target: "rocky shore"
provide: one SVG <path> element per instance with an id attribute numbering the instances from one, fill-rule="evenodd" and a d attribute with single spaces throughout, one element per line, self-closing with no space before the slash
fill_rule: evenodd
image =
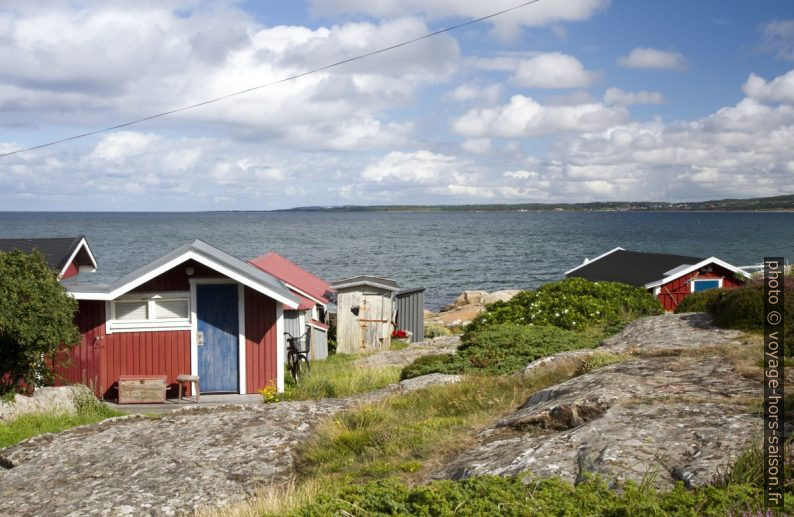
<path id="1" fill-rule="evenodd" d="M 497 421 L 479 433 L 479 444 L 441 469 L 434 477 L 458 479 L 481 474 L 510 475 L 528 471 L 539 476 L 557 476 L 572 482 L 581 480 L 585 474 L 599 474 L 614 482 L 650 480 L 657 488 L 667 489 L 680 480 L 690 487 L 709 483 L 761 435 L 762 421 L 754 407 L 760 400 L 760 369 L 744 369 L 734 358 L 752 356 L 753 345 L 743 339 L 743 333 L 712 328 L 705 314 L 667 315 L 644 318 L 633 323 L 622 333 L 606 341 L 595 351 L 577 351 L 541 360 L 528 366 L 521 374 L 530 375 L 566 360 L 583 361 L 593 353 L 629 354 L 628 360 L 598 369 L 536 393 L 514 413 Z"/>
<path id="2" fill-rule="evenodd" d="M 757 438 L 762 424 L 755 408 L 760 398 L 758 368 L 751 364 L 758 347 L 745 334 L 713 328 L 705 314 L 665 315 L 638 320 L 594 350 L 580 350 L 536 361 L 516 375 L 546 375 L 564 361 L 587 362 L 596 354 L 607 354 L 619 361 L 535 393 L 514 412 L 493 422 L 478 432 L 473 446 L 437 469 L 433 478 L 457 479 L 480 474 L 510 475 L 524 472 L 576 481 L 588 473 L 600 473 L 612 482 L 649 480 L 658 488 L 667 488 L 680 479 L 690 487 L 708 483 Z M 295 451 L 311 436 L 315 426 L 336 413 L 404 391 L 460 380 L 457 376 L 434 374 L 399 383 L 375 392 L 347 398 L 179 410 L 158 418 L 122 417 L 56 434 L 45 434 L 0 451 L 0 515 L 174 515 L 191 513 L 204 506 L 218 507 L 246 499 L 260 486 L 287 481 L 294 475 Z M 386 352 L 359 359 L 371 366 L 403 366 L 422 354 L 455 350 L 459 341 L 453 337 L 412 345 L 402 351 Z"/>
<path id="3" fill-rule="evenodd" d="M 465 291 L 458 296 L 453 302 L 441 308 L 437 314 L 430 311 L 425 311 L 425 323 L 440 325 L 446 327 L 455 327 L 465 325 L 486 309 L 486 305 L 499 301 L 508 301 L 521 291 L 519 290 L 503 290 L 490 293 L 485 291 L 477 290 Z"/>

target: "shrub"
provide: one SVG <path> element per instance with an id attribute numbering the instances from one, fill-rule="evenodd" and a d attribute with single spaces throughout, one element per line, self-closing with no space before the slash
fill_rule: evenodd
<path id="1" fill-rule="evenodd" d="M 419 357 L 411 364 L 402 369 L 401 376 L 401 380 L 403 380 L 432 373 L 439 373 L 454 374 L 461 373 L 465 368 L 465 363 L 458 355 L 444 354 L 437 354 L 433 355 L 428 355 Z"/>
<path id="2" fill-rule="evenodd" d="M 322 494 L 312 503 L 293 513 L 300 516 L 331 515 L 369 516 L 374 515 L 467 515 L 471 516 L 490 515 L 522 516 L 527 515 L 693 515 L 722 516 L 732 512 L 759 511 L 763 510 L 763 489 L 748 485 L 735 485 L 725 488 L 706 487 L 687 491 L 680 482 L 670 492 L 661 492 L 629 482 L 612 491 L 602 478 L 592 477 L 576 485 L 557 479 L 539 479 L 526 482 L 519 477 L 478 476 L 459 481 L 434 481 L 425 485 L 411 487 L 397 480 L 389 479 L 345 487 L 334 494 Z"/>
<path id="3" fill-rule="evenodd" d="M 708 312 L 713 316 L 715 325 L 725 328 L 729 328 L 753 332 L 760 332 L 764 330 L 763 283 L 758 281 L 751 281 L 748 285 L 735 289 L 719 291 L 720 295 L 715 295 L 714 301 L 708 304 Z M 794 278 L 787 276 L 784 285 L 784 319 L 786 351 L 786 356 L 791 356 L 794 349 Z M 695 294 L 684 300 L 684 301 L 695 296 Z"/>
<path id="4" fill-rule="evenodd" d="M 39 252 L 29 254 L 15 251 L 0 254 L 0 392 L 19 389 L 23 384 L 29 389 L 47 382 L 51 376 L 50 368 L 44 358 L 52 355 L 62 344 L 75 344 L 81 335 L 72 321 L 78 304 L 58 282 L 55 272 L 51 270 Z"/>
<path id="5" fill-rule="evenodd" d="M 432 339 L 438 337 L 448 336 L 451 335 L 451 331 L 447 328 L 442 325 L 429 323 L 424 326 L 424 335 L 425 339 Z"/>
<path id="6" fill-rule="evenodd" d="M 644 289 L 616 282 L 593 282 L 579 278 L 570 278 L 560 281 L 546 284 L 534 291 L 523 291 L 507 302 L 497 302 L 488 306 L 485 312 L 475 318 L 466 329 L 465 335 L 469 335 L 491 325 L 503 323 L 511 323 L 523 325 L 551 325 L 569 330 L 588 330 L 597 327 L 602 329 L 611 324 L 633 320 L 640 316 L 662 314 L 663 310 L 658 300 Z"/>
<path id="7" fill-rule="evenodd" d="M 568 350 L 594 347 L 598 342 L 597 338 L 590 335 L 564 330 L 553 326 L 520 325 L 507 323 L 492 325 L 471 333 L 467 332 L 460 347 L 455 355 L 427 356 L 420 358 L 404 369 L 401 375 L 403 379 L 434 372 L 443 373 L 467 373 L 497 375 L 516 372 L 534 360 Z"/>
<path id="8" fill-rule="evenodd" d="M 705 312 L 710 312 L 712 307 L 727 291 L 720 289 L 709 289 L 709 290 L 693 293 L 682 300 L 676 307 L 674 313 Z"/>

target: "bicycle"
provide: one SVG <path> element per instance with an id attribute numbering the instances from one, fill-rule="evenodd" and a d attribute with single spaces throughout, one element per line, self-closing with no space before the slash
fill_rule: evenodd
<path id="1" fill-rule="evenodd" d="M 304 375 L 310 371 L 309 356 L 310 345 L 309 336 L 309 330 L 299 337 L 294 337 L 288 332 L 283 332 L 287 339 L 288 344 L 287 351 L 287 362 L 290 373 L 294 381 L 297 383 L 300 377 Z M 301 342 L 306 342 L 305 350 L 300 347 Z"/>

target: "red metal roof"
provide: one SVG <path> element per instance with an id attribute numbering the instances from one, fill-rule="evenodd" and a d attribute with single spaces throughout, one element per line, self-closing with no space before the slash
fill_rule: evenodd
<path id="1" fill-rule="evenodd" d="M 303 310 L 304 301 L 306 297 L 294 291 L 299 290 L 326 305 L 329 301 L 329 296 L 332 291 L 330 284 L 322 279 L 310 273 L 284 257 L 275 252 L 269 252 L 265 254 L 250 260 L 248 262 L 292 287 L 292 291 L 301 297 L 301 310 Z M 315 306 L 312 301 L 311 307 Z"/>
<path id="2" fill-rule="evenodd" d="M 305 297 L 291 289 L 289 290 L 300 299 L 300 303 L 297 310 L 302 311 L 311 309 L 316 305 L 315 301 Z"/>

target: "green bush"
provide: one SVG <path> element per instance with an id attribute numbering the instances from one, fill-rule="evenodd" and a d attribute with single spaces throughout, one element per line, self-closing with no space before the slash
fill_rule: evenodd
<path id="1" fill-rule="evenodd" d="M 674 311 L 676 313 L 710 312 L 712 307 L 727 291 L 720 289 L 709 289 L 709 290 L 693 293 L 682 300 L 676 307 Z"/>
<path id="2" fill-rule="evenodd" d="M 401 376 L 401 380 L 403 380 L 432 373 L 439 373 L 454 374 L 461 373 L 465 368 L 465 363 L 461 360 L 459 356 L 448 354 L 436 354 L 434 355 L 428 355 L 419 357 L 411 364 L 402 369 Z"/>
<path id="3" fill-rule="evenodd" d="M 616 282 L 593 282 L 579 278 L 571 278 L 546 284 L 534 291 L 523 291 L 507 302 L 497 302 L 488 306 L 485 312 L 475 318 L 466 329 L 465 335 L 469 335 L 494 324 L 509 323 L 524 325 L 550 325 L 569 330 L 586 331 L 596 328 L 602 329 L 617 322 L 628 322 L 640 316 L 662 314 L 663 309 L 658 300 L 644 289 Z"/>
<path id="4" fill-rule="evenodd" d="M 456 515 L 473 516 L 499 515 L 516 516 L 577 516 L 581 515 L 606 516 L 654 515 L 721 516 L 738 512 L 760 512 L 763 508 L 763 489 L 748 485 L 734 485 L 724 488 L 706 487 L 688 491 L 681 482 L 671 491 L 661 492 L 629 482 L 622 486 L 622 490 L 611 490 L 601 478 L 589 478 L 575 485 L 556 479 L 537 479 L 527 483 L 519 477 L 478 476 L 459 481 L 436 481 L 423 485 L 411 487 L 400 481 L 389 479 L 345 487 L 335 494 L 320 495 L 314 502 L 292 513 L 297 516 L 339 515 L 360 516 Z M 792 503 L 786 498 L 787 509 L 791 509 Z"/>
<path id="5" fill-rule="evenodd" d="M 713 316 L 715 325 L 722 327 L 752 332 L 763 332 L 764 321 L 763 283 L 758 281 L 751 281 L 748 285 L 736 289 L 724 290 L 710 290 L 694 294 L 683 300 L 675 312 L 689 312 L 697 310 L 702 306 Z M 784 285 L 784 319 L 786 350 L 786 355 L 791 356 L 794 349 L 794 278 L 786 277 Z M 709 301 L 703 302 L 705 297 L 711 297 Z M 693 298 L 692 302 L 686 303 Z"/>
<path id="6" fill-rule="evenodd" d="M 0 393 L 8 391 L 29 390 L 50 380 L 52 375 L 50 361 L 44 360 L 61 346 L 76 343 L 81 335 L 73 321 L 77 303 L 58 282 L 56 274 L 46 263 L 42 254 L 37 251 L 29 255 L 19 250 L 0 254 Z"/>
<path id="7" fill-rule="evenodd" d="M 594 336 L 565 330 L 549 325 L 520 325 L 509 323 L 488 326 L 474 332 L 468 332 L 464 335 L 463 342 L 455 355 L 427 356 L 420 358 L 404 369 L 401 375 L 403 379 L 434 372 L 443 373 L 466 373 L 496 375 L 514 373 L 534 360 L 561 352 L 570 350 L 595 347 L 599 340 Z"/>

